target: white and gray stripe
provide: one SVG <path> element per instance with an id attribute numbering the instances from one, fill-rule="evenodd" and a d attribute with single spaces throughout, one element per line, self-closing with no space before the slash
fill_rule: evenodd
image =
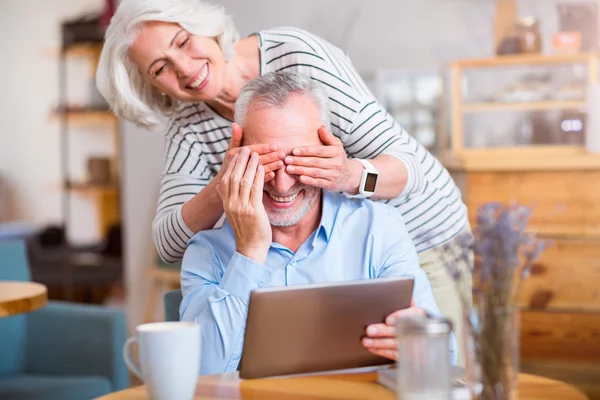
<path id="1" fill-rule="evenodd" d="M 299 29 L 286 27 L 258 32 L 261 60 L 261 74 L 282 70 L 306 74 L 323 85 L 329 95 L 333 134 L 342 140 L 350 158 L 374 158 L 382 154 L 392 155 L 403 161 L 408 171 L 409 179 L 403 192 L 397 198 L 385 201 L 389 205 L 397 207 L 403 214 L 407 228 L 419 253 L 444 242 L 457 234 L 467 223 L 466 208 L 462 201 L 460 192 L 440 162 L 398 125 L 371 93 L 352 65 L 348 57 L 338 48 L 312 34 Z M 160 255 L 166 262 L 174 262 L 180 259 L 193 233 L 184 223 L 181 214 L 182 205 L 202 189 L 219 170 L 231 136 L 231 122 L 203 103 L 183 105 L 176 116 L 171 119 L 165 138 L 165 167 L 153 230 L 154 237 Z"/>

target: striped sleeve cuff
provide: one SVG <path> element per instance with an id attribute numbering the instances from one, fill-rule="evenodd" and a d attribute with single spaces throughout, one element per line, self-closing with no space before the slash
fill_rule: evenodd
<path id="1" fill-rule="evenodd" d="M 176 207 L 174 211 L 175 217 L 177 222 L 177 226 L 180 230 L 181 231 L 178 233 L 184 234 L 188 241 L 193 235 L 194 237 L 194 232 L 187 226 L 183 219 L 182 215 L 182 211 L 183 205 L 179 205 L 181 206 Z"/>
<path id="2" fill-rule="evenodd" d="M 408 153 L 396 151 L 392 151 L 386 154 L 392 155 L 402 161 L 405 166 L 407 170 L 407 181 L 405 186 L 400 195 L 401 196 L 406 196 L 417 192 L 423 189 L 425 182 L 424 177 L 419 167 L 416 159 L 414 155 Z"/>
<path id="3" fill-rule="evenodd" d="M 174 263 L 181 260 L 188 245 L 189 240 L 194 234 L 184 222 L 181 213 L 182 206 L 178 206 L 173 209 L 156 220 L 153 227 L 153 233 L 157 250 L 161 258 L 168 263 Z"/>

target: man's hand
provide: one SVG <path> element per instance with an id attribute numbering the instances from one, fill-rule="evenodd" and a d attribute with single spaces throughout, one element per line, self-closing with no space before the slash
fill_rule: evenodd
<path id="1" fill-rule="evenodd" d="M 318 131 L 320 139 L 325 145 L 307 146 L 293 149 L 292 155 L 285 158 L 286 170 L 289 174 L 299 175 L 300 182 L 307 185 L 318 187 L 332 191 L 337 191 L 354 192 L 359 185 L 363 167 L 359 164 L 348 159 L 341 141 L 322 126 Z"/>
<path id="2" fill-rule="evenodd" d="M 274 178 L 274 171 L 284 166 L 283 160 L 286 154 L 282 151 L 278 151 L 278 147 L 276 145 L 268 144 L 255 144 L 257 145 L 243 146 L 249 148 L 250 152 L 256 152 L 259 156 L 259 163 L 265 168 L 265 182 Z M 220 183 L 223 175 L 235 154 L 240 154 L 243 147 L 241 146 L 243 133 L 240 125 L 233 123 L 232 126 L 232 135 L 228 149 L 225 155 L 223 163 L 219 172 L 215 178 L 217 183 Z"/>
<path id="3" fill-rule="evenodd" d="M 272 241 L 272 233 L 270 223 L 263 204 L 263 188 L 265 176 L 265 167 L 259 163 L 259 155 L 254 151 L 250 156 L 250 151 L 247 147 L 243 147 L 239 154 L 234 155 L 216 189 L 222 198 L 224 210 L 229 223 L 233 228 L 236 240 L 237 251 L 241 254 L 262 264 L 265 264 L 267 253 Z"/>
<path id="4" fill-rule="evenodd" d="M 394 360 L 398 359 L 396 335 L 396 320 L 410 316 L 422 316 L 426 315 L 426 311 L 415 306 L 413 299 L 409 308 L 396 311 L 386 317 L 385 323 L 373 324 L 368 326 L 366 330 L 367 337 L 362 339 L 363 345 L 373 354 Z"/>

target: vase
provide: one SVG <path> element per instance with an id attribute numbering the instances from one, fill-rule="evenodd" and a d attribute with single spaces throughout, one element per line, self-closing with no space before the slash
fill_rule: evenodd
<path id="1" fill-rule="evenodd" d="M 483 400 L 516 400 L 518 396 L 518 390 L 520 327 L 520 315 L 518 306 L 503 307 L 481 306 L 474 306 L 469 310 L 464 311 L 465 325 L 468 329 L 466 340 L 466 379 L 472 399 Z"/>

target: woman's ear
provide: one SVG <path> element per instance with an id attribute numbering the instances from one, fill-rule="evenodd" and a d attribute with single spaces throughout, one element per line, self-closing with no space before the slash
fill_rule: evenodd
<path id="1" fill-rule="evenodd" d="M 164 107 L 169 108 L 173 106 L 173 101 L 171 97 L 165 93 L 160 93 L 160 96 L 162 104 Z"/>

